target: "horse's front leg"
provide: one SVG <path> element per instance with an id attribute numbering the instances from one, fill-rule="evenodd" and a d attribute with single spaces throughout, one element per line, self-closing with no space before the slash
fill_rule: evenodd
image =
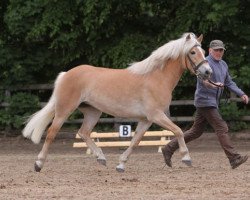
<path id="1" fill-rule="evenodd" d="M 127 161 L 132 152 L 134 147 L 138 145 L 142 138 L 144 134 L 151 125 L 153 123 L 146 120 L 139 122 L 136 129 L 135 134 L 132 139 L 130 145 L 126 150 L 120 157 L 119 160 L 119 164 L 116 168 L 117 171 L 120 172 L 124 172 L 125 170 L 125 164 Z"/>
<path id="2" fill-rule="evenodd" d="M 152 121 L 165 129 L 172 131 L 175 135 L 177 137 L 179 146 L 179 150 L 182 156 L 182 162 L 189 166 L 192 164 L 190 155 L 184 139 L 184 135 L 181 129 L 170 120 L 164 113 L 159 111 L 159 112 L 152 115 L 151 116 Z"/>
<path id="3" fill-rule="evenodd" d="M 92 130 L 97 123 L 102 113 L 102 112 L 95 108 L 90 106 L 86 106 L 84 107 L 79 107 L 78 109 L 84 114 L 84 118 L 83 123 L 79 131 L 78 130 L 78 135 L 83 139 L 84 139 L 87 145 L 96 157 L 98 162 L 101 164 L 106 166 L 106 159 L 100 147 L 99 149 L 97 146 L 91 138 L 90 135 Z"/>

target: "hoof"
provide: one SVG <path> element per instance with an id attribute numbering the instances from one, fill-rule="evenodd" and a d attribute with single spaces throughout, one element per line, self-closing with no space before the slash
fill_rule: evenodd
<path id="1" fill-rule="evenodd" d="M 126 172 L 125 171 L 125 169 L 117 167 L 116 166 L 116 171 L 120 173 Z"/>
<path id="2" fill-rule="evenodd" d="M 41 171 L 41 167 L 38 166 L 36 162 L 35 161 L 34 168 L 36 172 L 40 172 Z"/>
<path id="3" fill-rule="evenodd" d="M 117 164 L 116 171 L 121 173 L 125 172 L 125 167 L 123 163 L 120 163 L 118 166 Z"/>
<path id="4" fill-rule="evenodd" d="M 97 159 L 98 163 L 102 165 L 106 166 L 106 160 L 104 159 Z"/>
<path id="5" fill-rule="evenodd" d="M 192 161 L 190 160 L 182 160 L 183 163 L 190 167 L 192 166 Z"/>

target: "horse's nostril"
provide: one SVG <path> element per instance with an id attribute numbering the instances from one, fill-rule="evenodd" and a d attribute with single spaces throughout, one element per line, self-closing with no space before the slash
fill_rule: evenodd
<path id="1" fill-rule="evenodd" d="M 206 69 L 205 74 L 210 74 L 211 73 L 208 69 L 207 71 Z"/>

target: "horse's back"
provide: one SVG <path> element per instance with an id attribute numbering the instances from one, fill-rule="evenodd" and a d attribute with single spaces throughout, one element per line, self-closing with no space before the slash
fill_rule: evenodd
<path id="1" fill-rule="evenodd" d="M 80 87 L 83 89 L 85 88 L 98 89 L 98 88 L 103 90 L 105 87 L 105 90 L 112 89 L 113 92 L 117 90 L 123 89 L 123 93 L 125 88 L 125 91 L 128 86 L 131 90 L 131 87 L 135 88 L 138 84 L 142 83 L 143 76 L 139 75 L 133 74 L 128 70 L 124 69 L 113 69 L 100 67 L 96 67 L 88 65 L 80 65 L 68 71 L 63 78 L 63 83 L 64 81 L 65 86 L 72 85 L 72 87 Z"/>

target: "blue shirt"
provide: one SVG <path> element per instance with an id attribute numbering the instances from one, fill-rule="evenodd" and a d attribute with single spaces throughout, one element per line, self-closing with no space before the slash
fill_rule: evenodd
<path id="1" fill-rule="evenodd" d="M 218 61 L 214 59 L 211 55 L 210 55 L 206 57 L 206 58 L 209 64 L 213 71 L 213 72 L 210 78 L 212 82 L 220 82 L 224 84 L 230 91 L 241 97 L 244 93 L 236 84 L 232 79 L 228 71 L 228 66 L 225 61 L 221 60 Z M 195 98 L 194 105 L 197 107 L 214 107 L 218 108 L 219 104 L 219 99 L 223 91 L 223 88 L 209 88 L 203 84 L 202 80 L 198 79 L 197 78 L 197 82 L 195 94 Z"/>

